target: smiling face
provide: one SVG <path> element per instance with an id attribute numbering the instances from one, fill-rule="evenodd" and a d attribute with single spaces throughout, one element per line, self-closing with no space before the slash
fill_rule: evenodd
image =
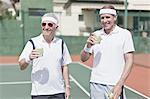
<path id="1" fill-rule="evenodd" d="M 58 26 L 54 23 L 50 21 L 44 21 L 41 23 L 42 33 L 44 36 L 48 36 L 52 38 L 54 37 L 55 33 L 56 30 Z"/>
<path id="2" fill-rule="evenodd" d="M 112 30 L 113 31 L 116 21 L 117 17 L 113 15 L 109 14 L 101 14 L 100 17 L 100 21 L 103 28 L 104 28 L 105 32 L 109 34 Z"/>

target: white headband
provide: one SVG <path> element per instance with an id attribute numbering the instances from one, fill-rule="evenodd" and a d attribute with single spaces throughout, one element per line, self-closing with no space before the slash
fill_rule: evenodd
<path id="1" fill-rule="evenodd" d="M 49 21 L 50 21 L 56 24 L 57 26 L 58 24 L 58 22 L 55 18 L 51 17 L 42 17 L 42 21 L 40 22 Z"/>
<path id="2" fill-rule="evenodd" d="M 116 16 L 117 14 L 115 9 L 101 9 L 99 12 L 100 16 L 102 14 L 111 14 Z"/>

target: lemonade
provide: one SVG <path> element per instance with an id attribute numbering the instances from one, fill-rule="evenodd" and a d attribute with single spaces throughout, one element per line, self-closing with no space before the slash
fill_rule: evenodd
<path id="1" fill-rule="evenodd" d="M 42 57 L 43 55 L 43 48 L 38 48 L 35 50 L 39 53 L 39 57 Z"/>
<path id="2" fill-rule="evenodd" d="M 98 44 L 100 43 L 102 39 L 100 35 L 96 34 L 92 34 L 94 35 L 96 39 L 95 43 Z"/>
<path id="3" fill-rule="evenodd" d="M 113 98 L 113 94 L 112 91 L 109 95 L 108 93 L 108 98 L 111 99 L 115 99 Z"/>

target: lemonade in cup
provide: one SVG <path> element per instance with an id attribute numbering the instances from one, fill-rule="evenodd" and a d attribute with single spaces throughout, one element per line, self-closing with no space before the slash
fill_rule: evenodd
<path id="1" fill-rule="evenodd" d="M 43 48 L 36 48 L 35 50 L 39 53 L 39 57 L 42 57 L 43 55 Z"/>
<path id="2" fill-rule="evenodd" d="M 96 39 L 95 44 L 99 44 L 100 43 L 102 39 L 100 35 L 95 33 L 92 33 L 92 34 Z"/>

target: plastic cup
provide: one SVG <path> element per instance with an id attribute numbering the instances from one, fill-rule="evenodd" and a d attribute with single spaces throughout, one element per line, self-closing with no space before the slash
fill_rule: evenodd
<path id="1" fill-rule="evenodd" d="M 112 92 L 108 94 L 108 98 L 110 99 L 114 99 L 113 94 Z"/>
<path id="2" fill-rule="evenodd" d="M 100 43 L 102 39 L 100 35 L 94 34 L 92 35 L 94 35 L 96 39 L 95 43 L 98 44 Z"/>
<path id="3" fill-rule="evenodd" d="M 43 48 L 38 48 L 35 50 L 39 53 L 39 57 L 42 57 L 43 55 Z"/>

